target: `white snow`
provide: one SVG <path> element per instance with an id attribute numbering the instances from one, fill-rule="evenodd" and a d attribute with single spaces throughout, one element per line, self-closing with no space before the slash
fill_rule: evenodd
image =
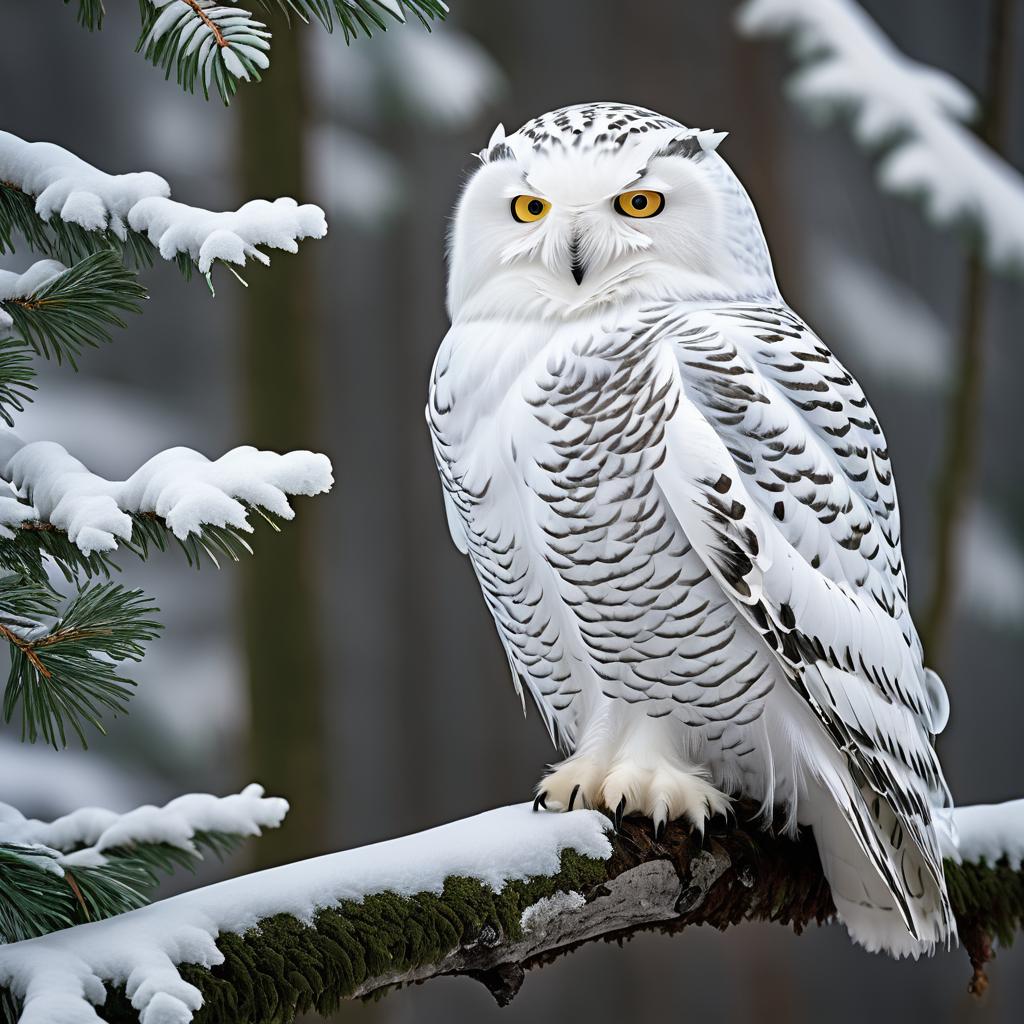
<path id="1" fill-rule="evenodd" d="M 249 255 L 265 263 L 269 258 L 255 247 L 262 244 L 294 253 L 298 240 L 323 237 L 327 230 L 323 210 L 310 204 L 299 205 L 291 198 L 249 201 L 236 211 L 214 212 L 171 201 L 169 183 L 151 171 L 114 175 L 99 170 L 56 144 L 28 142 L 8 133 L 0 131 L 0 181 L 7 181 L 35 199 L 35 211 L 48 223 L 54 216 L 94 232 L 109 228 L 118 238 L 126 239 L 128 227 L 147 234 L 164 259 L 172 260 L 180 253 L 187 253 L 205 274 L 216 259 L 243 265 Z"/>
<path id="2" fill-rule="evenodd" d="M 330 461 L 324 455 L 303 451 L 280 454 L 244 446 L 232 450 L 213 462 L 189 448 L 172 448 L 155 455 L 125 481 L 109 481 L 91 472 L 59 444 L 47 441 L 24 443 L 16 433 L 0 430 L 0 474 L 33 503 L 34 516 L 63 529 L 84 554 L 116 549 L 118 540 L 129 541 L 132 533 L 131 512 L 156 513 L 180 540 L 208 526 L 231 527 L 251 533 L 243 500 L 288 520 L 295 516 L 286 495 L 315 495 L 329 490 L 333 483 Z"/>
<path id="3" fill-rule="evenodd" d="M 29 846 L 39 846 L 61 854 L 56 862 L 63 866 L 96 866 L 105 862 L 105 851 L 141 843 L 164 843 L 198 856 L 199 852 L 193 841 L 196 833 L 216 831 L 239 836 L 258 836 L 263 828 L 276 828 L 288 812 L 287 800 L 265 797 L 263 787 L 251 783 L 241 793 L 222 797 L 205 794 L 189 794 L 176 798 L 162 807 L 147 805 L 122 813 L 96 807 L 82 807 L 51 822 L 28 819 L 8 804 L 0 803 L 0 842 Z"/>
<path id="4" fill-rule="evenodd" d="M 788 36 L 802 68 L 792 77 L 789 87 L 792 97 L 816 114 L 827 115 L 839 110 L 850 114 L 855 138 L 863 146 L 883 151 L 877 170 L 880 185 L 889 191 L 922 199 L 927 215 L 941 226 L 969 222 L 982 228 L 986 257 L 995 268 L 1019 270 L 1024 267 L 1024 185 L 1018 172 L 988 148 L 962 123 L 975 117 L 976 105 L 969 91 L 951 75 L 911 60 L 898 51 L 858 4 L 849 0 L 747 0 L 736 15 L 739 31 L 752 36 Z"/>
<path id="5" fill-rule="evenodd" d="M 38 519 L 38 511 L 32 506 L 24 503 L 13 497 L 0 494 L 0 539 L 10 539 L 15 536 L 14 531 L 20 527 L 22 523 Z"/>
<path id="6" fill-rule="evenodd" d="M 1024 861 L 1024 798 L 995 805 L 974 805 L 955 809 L 954 818 L 959 834 L 959 849 L 962 860 L 970 862 L 983 861 L 993 865 L 1005 858 L 1013 870 L 1020 870 Z"/>
<path id="7" fill-rule="evenodd" d="M 103 984 L 124 984 L 143 1024 L 172 1021 L 186 1024 L 201 1003 L 199 991 L 183 981 L 175 965 L 185 963 L 213 966 L 224 960 L 214 941 L 221 932 L 242 933 L 270 915 L 287 912 L 308 923 L 318 909 L 386 890 L 407 896 L 424 891 L 439 893 L 447 876 L 472 876 L 498 891 L 508 881 L 558 872 L 562 850 L 572 849 L 588 857 L 607 859 L 611 854 L 608 818 L 592 810 L 563 814 L 532 813 L 529 803 L 494 810 L 415 835 L 255 873 L 190 892 L 114 918 L 0 947 L 0 987 L 6 986 L 25 1003 L 20 1024 L 96 1024 L 100 1019 L 92 1005 L 103 1003 Z"/>
<path id="8" fill-rule="evenodd" d="M 58 261 L 46 259 L 36 262 L 27 270 L 20 274 L 0 269 L 0 302 L 13 299 L 24 299 L 34 294 L 55 278 L 66 271 L 66 267 Z M 0 339 L 10 336 L 13 320 L 7 312 L 0 305 Z"/>
<path id="9" fill-rule="evenodd" d="M 234 212 L 213 212 L 187 206 L 162 197 L 153 197 L 139 201 L 129 213 L 129 224 L 135 230 L 145 233 L 164 259 L 172 260 L 180 253 L 188 254 L 202 273 L 208 272 L 216 259 L 243 266 L 249 256 L 269 265 L 270 259 L 256 247 L 262 245 L 296 253 L 299 239 L 324 237 L 327 230 L 325 215 L 319 207 L 309 204 L 298 205 L 292 198 L 280 198 L 271 202 L 261 199 L 251 200 Z"/>
<path id="10" fill-rule="evenodd" d="M 0 180 L 9 182 L 36 199 L 35 210 L 45 222 L 55 216 L 91 231 L 109 228 L 121 239 L 125 239 L 128 212 L 142 197 L 170 195 L 170 187 L 165 180 L 151 171 L 112 175 L 96 168 L 59 146 L 44 142 L 27 142 L 6 132 L 0 132 Z"/>

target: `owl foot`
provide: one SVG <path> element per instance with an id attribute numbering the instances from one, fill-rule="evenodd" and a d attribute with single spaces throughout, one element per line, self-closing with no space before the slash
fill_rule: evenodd
<path id="1" fill-rule="evenodd" d="M 553 811 L 565 811 L 587 808 L 596 808 L 600 806 L 601 779 L 603 774 L 600 764 L 593 758 L 581 755 L 572 757 L 551 769 L 538 784 L 533 810 L 541 808 Z"/>
<path id="2" fill-rule="evenodd" d="M 612 811 L 617 827 L 623 816 L 638 814 L 652 819 L 656 841 L 660 839 L 669 820 L 684 819 L 703 836 L 706 820 L 718 814 L 726 815 L 731 807 L 730 800 L 700 774 L 677 767 L 666 760 L 652 768 L 629 760 L 620 760 L 613 763 L 603 783 L 601 803 Z"/>
<path id="3" fill-rule="evenodd" d="M 573 756 L 551 769 L 538 785 L 533 810 L 566 811 L 581 808 L 604 808 L 610 812 L 617 828 L 625 816 L 636 814 L 649 817 L 654 824 L 655 838 L 660 839 L 668 822 L 681 818 L 687 820 L 696 831 L 703 835 L 706 821 L 716 814 L 726 815 L 731 809 L 731 800 L 696 771 L 679 768 L 666 759 L 657 759 L 653 767 L 627 759 L 618 759 L 605 769 L 592 756 Z"/>

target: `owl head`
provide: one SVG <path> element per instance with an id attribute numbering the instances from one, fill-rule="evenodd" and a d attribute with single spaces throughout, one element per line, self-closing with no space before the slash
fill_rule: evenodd
<path id="1" fill-rule="evenodd" d="M 449 309 L 453 322 L 464 319 L 584 315 L 633 300 L 768 299 L 778 296 L 769 255 L 754 208 L 738 179 L 715 150 L 725 134 L 695 130 L 646 109 L 615 103 L 594 103 L 562 108 L 530 121 L 510 136 L 498 125 L 457 203 L 450 240 Z"/>

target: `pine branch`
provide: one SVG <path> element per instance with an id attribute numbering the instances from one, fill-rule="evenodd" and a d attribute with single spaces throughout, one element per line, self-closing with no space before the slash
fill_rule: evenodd
<path id="1" fill-rule="evenodd" d="M 7 619 L 13 615 L 37 623 L 34 628 L 0 622 L 0 636 L 9 643 L 12 661 L 4 693 L 3 718 L 8 722 L 19 713 L 22 739 L 33 742 L 41 738 L 55 748 L 67 746 L 69 729 L 77 735 L 83 747 L 87 747 L 86 724 L 104 734 L 102 720 L 105 713 L 123 714 L 135 684 L 117 673 L 122 662 L 142 660 L 144 644 L 155 637 L 161 626 L 147 616 L 156 610 L 139 590 L 130 590 L 109 581 L 81 587 L 60 613 L 56 594 L 45 586 L 9 576 L 0 582 L 0 604 Z"/>
<path id="2" fill-rule="evenodd" d="M 268 68 L 271 34 L 265 24 L 239 5 L 240 0 L 139 0 L 141 28 L 135 50 L 164 72 L 167 80 L 173 75 L 180 87 L 192 94 L 199 88 L 207 100 L 214 93 L 227 105 L 242 81 L 260 81 L 262 72 Z M 359 36 L 387 30 L 392 23 L 405 23 L 411 14 L 429 31 L 432 21 L 445 18 L 449 10 L 443 0 L 257 0 L 266 11 L 279 10 L 302 21 L 316 20 L 330 32 L 339 24 L 347 43 Z M 78 21 L 89 30 L 101 28 L 105 11 L 102 0 L 78 0 Z"/>
<path id="3" fill-rule="evenodd" d="M 10 537 L 0 535 L 0 570 L 26 577 L 41 585 L 48 580 L 47 564 L 55 566 L 68 583 L 74 584 L 84 579 L 109 578 L 117 568 L 106 552 L 83 553 L 80 548 L 69 540 L 65 532 L 47 523 L 30 518 L 9 529 Z"/>
<path id="4" fill-rule="evenodd" d="M 377 30 L 388 31 L 389 19 L 401 23 L 405 22 L 409 13 L 415 16 L 429 32 L 434 19 L 444 19 L 448 12 L 447 4 L 438 0 L 258 0 L 265 9 L 276 7 L 288 14 L 295 14 L 305 22 L 314 17 L 329 31 L 333 31 L 336 21 L 341 26 L 346 42 L 362 34 L 369 37 Z"/>
<path id="5" fill-rule="evenodd" d="M 70 909 L 67 889 L 53 869 L 54 858 L 49 851 L 42 850 L 38 847 L 0 842 L 0 942 L 12 942 L 30 938 L 69 926 L 75 922 Z"/>
<path id="6" fill-rule="evenodd" d="M 88 256 L 104 250 L 113 250 L 126 265 L 135 268 L 152 266 L 154 250 L 143 234 L 129 229 L 121 237 L 111 229 L 89 230 L 76 223 L 63 220 L 59 217 L 42 218 L 36 211 L 34 198 L 12 182 L 0 180 L 0 254 L 15 252 L 15 237 L 21 236 L 30 250 L 69 265 L 76 263 Z M 188 276 L 191 270 L 191 260 L 178 261 L 179 269 Z"/>
<path id="7" fill-rule="evenodd" d="M 323 237 L 328 228 L 321 208 L 282 197 L 272 201 L 253 200 L 232 211 L 211 211 L 172 201 L 168 182 L 152 172 L 108 174 L 56 145 L 26 141 L 0 130 L 0 253 L 13 250 L 15 236 L 23 236 L 29 247 L 69 264 L 104 249 L 112 249 L 130 266 L 150 265 L 155 253 L 176 264 L 187 278 L 195 265 L 207 279 L 214 262 L 243 266 L 251 258 L 270 263 L 261 246 L 296 252 L 299 240 Z"/>
<path id="8" fill-rule="evenodd" d="M 248 447 L 235 448 L 214 461 L 188 448 L 175 448 L 156 454 L 125 481 L 109 481 L 95 474 L 55 442 L 24 443 L 14 432 L 0 432 L 0 475 L 29 502 L 35 522 L 24 522 L 25 512 L 19 505 L 17 518 L 19 529 L 56 527 L 85 555 L 116 550 L 119 543 L 140 545 L 137 550 L 144 558 L 150 544 L 159 545 L 160 535 L 147 527 L 148 517 L 154 517 L 195 555 L 201 554 L 192 537 L 213 557 L 216 551 L 234 558 L 247 549 L 240 534 L 252 532 L 247 516 L 252 509 L 290 520 L 295 514 L 287 498 L 292 495 L 314 495 L 328 491 L 334 483 L 330 462 L 322 454 L 300 451 L 281 454 Z"/>
<path id="9" fill-rule="evenodd" d="M 527 972 L 594 940 L 623 940 L 648 929 L 674 933 L 700 923 L 723 929 L 753 920 L 778 923 L 798 931 L 832 920 L 836 911 L 809 831 L 794 839 L 774 837 L 753 824 L 713 824 L 704 840 L 677 822 L 656 842 L 648 822 L 628 818 L 614 835 L 597 812 L 533 815 L 521 807 L 496 810 L 419 835 L 255 874 L 177 897 L 173 917 L 158 903 L 104 930 L 103 957 L 95 955 L 89 928 L 61 935 L 60 956 L 73 960 L 76 985 L 86 979 L 107 989 L 102 1015 L 108 1022 L 137 1022 L 149 1007 L 197 1024 L 272 1024 L 311 1011 L 328 1016 L 344 1000 L 383 993 L 394 987 L 441 976 L 464 975 L 482 982 L 503 1006 L 515 996 Z M 1008 943 L 1024 925 L 1024 872 L 1008 850 L 995 865 L 983 858 L 944 865 L 962 942 L 972 961 L 974 990 L 981 987 L 993 937 Z M 19 997 L 32 988 L 24 1009 L 43 1020 L 63 974 L 45 954 L 47 939 L 32 949 L 0 945 L 0 975 Z M 1021 801 L 991 810 L 1021 830 Z M 130 1004 L 120 983 L 129 970 L 137 971 L 133 991 L 147 993 Z M 147 970 L 148 963 L 166 964 L 165 956 L 178 963 L 178 973 Z M 750 803 L 738 807 L 740 821 L 752 821 L 758 809 Z M 184 964 L 179 950 L 186 926 L 192 953 Z"/>
<path id="10" fill-rule="evenodd" d="M 93 552 L 86 556 L 65 532 L 49 523 L 30 518 L 11 531 L 11 538 L 0 537 L 0 569 L 26 576 L 37 581 L 46 581 L 47 575 L 44 558 L 56 564 L 68 582 L 97 577 L 109 578 L 119 568 L 106 552 Z M 238 563 L 243 556 L 254 554 L 245 532 L 238 527 L 208 525 L 181 538 L 177 537 L 163 518 L 152 513 L 130 513 L 132 532 L 130 539 L 121 546 L 144 561 L 154 550 L 162 552 L 176 547 L 183 552 L 190 567 L 198 570 L 206 559 L 219 570 L 222 559 Z M 275 531 L 281 530 L 275 517 L 258 507 L 242 502 L 245 515 L 256 514 Z"/>
<path id="11" fill-rule="evenodd" d="M 208 852 L 222 859 L 239 847 L 245 838 L 260 835 L 263 828 L 278 828 L 288 809 L 285 800 L 265 797 L 261 786 L 251 785 L 238 794 L 220 798 L 200 793 L 177 798 L 161 809 L 149 805 L 121 815 L 93 807 L 81 809 L 51 823 L 26 820 L 15 809 L 0 803 L 0 944 L 42 935 L 66 927 L 110 917 L 147 905 L 161 880 L 181 868 L 193 872 Z"/>
<path id="12" fill-rule="evenodd" d="M 229 103 L 240 81 L 260 80 L 260 72 L 269 66 L 270 33 L 264 24 L 239 7 L 202 0 L 139 0 L 142 29 L 136 48 L 154 65 L 163 69 L 167 79 L 174 73 L 179 85 L 187 92 L 194 92 L 198 83 L 206 99 L 214 89 L 225 104 Z"/>
<path id="13" fill-rule="evenodd" d="M 101 29 L 105 13 L 104 0 L 77 0 L 78 6 L 78 22 L 90 31 Z M 66 6 L 73 0 L 64 0 Z"/>
<path id="14" fill-rule="evenodd" d="M 120 312 L 141 312 L 140 301 L 147 298 L 147 292 L 137 283 L 136 275 L 126 268 L 113 250 L 101 250 L 85 258 L 77 264 L 26 295 L 3 298 L 0 292 L 0 309 L 10 317 L 10 331 L 40 355 L 59 364 L 66 360 L 77 371 L 76 358 L 86 346 L 95 347 L 110 340 L 110 328 L 126 326 Z"/>
<path id="15" fill-rule="evenodd" d="M 253 550 L 242 530 L 236 527 L 207 525 L 201 531 L 189 533 L 185 538 L 178 538 L 162 518 L 151 513 L 132 513 L 133 531 L 131 540 L 127 546 L 141 559 L 147 558 L 152 550 L 166 551 L 170 546 L 176 546 L 182 550 L 190 567 L 199 569 L 205 557 L 219 570 L 221 558 L 238 563 L 243 555 L 252 554 Z M 262 509 L 243 503 L 246 516 L 255 512 L 276 531 L 281 530 L 275 519 Z"/>
<path id="16" fill-rule="evenodd" d="M 14 426 L 10 410 L 23 411 L 27 403 L 31 401 L 31 392 L 35 390 L 33 382 L 35 375 L 32 360 L 32 349 L 20 339 L 0 337 L 0 417 L 10 426 Z"/>

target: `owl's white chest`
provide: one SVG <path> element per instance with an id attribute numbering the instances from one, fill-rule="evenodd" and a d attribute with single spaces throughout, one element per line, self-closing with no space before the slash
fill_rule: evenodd
<path id="1" fill-rule="evenodd" d="M 606 697 L 623 697 L 653 716 L 671 713 L 702 732 L 701 742 L 718 746 L 757 719 L 773 680 L 769 656 L 737 615 L 688 541 L 657 485 L 654 473 L 665 457 L 665 425 L 683 399 L 674 353 L 638 330 L 636 317 L 628 328 L 595 321 L 560 326 L 479 324 L 452 329 L 435 363 L 428 413 L 438 463 L 454 517 L 515 671 L 549 713 L 552 731 L 569 737 Z"/>

